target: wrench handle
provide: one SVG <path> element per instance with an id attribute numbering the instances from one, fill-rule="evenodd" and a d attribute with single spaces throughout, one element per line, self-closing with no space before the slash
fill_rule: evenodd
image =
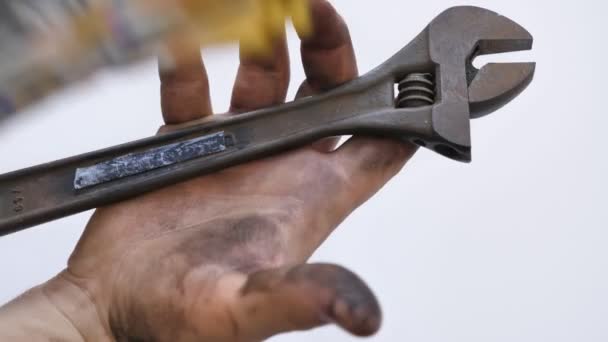
<path id="1" fill-rule="evenodd" d="M 359 95 L 346 92 L 337 92 L 310 98 L 267 109 L 232 117 L 215 119 L 201 125 L 45 164 L 13 172 L 0 176 L 0 237 L 32 226 L 123 200 L 200 175 L 213 172 L 242 163 L 272 155 L 294 147 L 301 146 L 327 136 L 356 133 L 361 125 L 365 126 L 361 118 L 380 109 L 393 110 L 394 102 L 392 84 L 383 83 L 367 89 Z M 191 158 L 183 158 L 182 150 L 170 151 L 161 158 L 158 152 L 169 146 L 182 146 L 198 139 L 204 143 L 217 138 L 225 139 L 218 144 L 211 144 L 211 149 L 202 148 L 203 153 Z M 80 187 L 76 183 L 79 172 L 89 177 L 86 171 L 94 168 L 107 171 L 118 164 L 124 172 L 109 172 L 110 178 L 98 177 Z M 380 123 L 378 129 L 380 134 L 386 123 Z M 143 159 L 153 161 L 142 166 Z M 132 159 L 135 165 L 122 162 Z M 372 119 L 370 132 L 374 130 L 374 123 Z M 371 90 L 377 96 L 369 96 Z"/>

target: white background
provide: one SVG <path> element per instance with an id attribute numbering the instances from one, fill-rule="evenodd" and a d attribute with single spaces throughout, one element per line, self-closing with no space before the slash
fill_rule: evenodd
<path id="1" fill-rule="evenodd" d="M 370 70 L 411 40 L 432 18 L 450 5 L 475 4 L 508 16 L 531 31 L 535 37 L 535 51 L 494 60 L 537 60 L 536 80 L 522 96 L 502 110 L 473 124 L 474 162 L 469 165 L 452 162 L 425 150 L 375 198 L 351 216 L 319 251 L 313 259 L 341 263 L 361 275 L 376 292 L 383 306 L 385 319 L 382 331 L 371 341 L 553 341 L 608 341 L 608 180 L 604 134 L 608 124 L 606 107 L 606 7 L 603 1 L 477 1 L 473 2 L 377 0 L 373 1 L 334 0 L 335 4 L 350 25 L 362 73 Z M 151 135 L 161 123 L 156 65 L 151 61 L 131 69 L 108 72 L 31 110 L 32 114 L 0 127 L 0 173 Z M 0 303 L 43 281 L 62 269 L 90 214 L 85 213 L 0 239 Z M 219 112 L 227 108 L 237 60 L 236 49 L 205 51 L 213 87 L 214 106 Z M 331 326 L 310 332 L 277 337 L 274 341 L 350 341 L 354 338 Z M 295 36 L 291 35 L 294 85 L 303 79 Z"/>

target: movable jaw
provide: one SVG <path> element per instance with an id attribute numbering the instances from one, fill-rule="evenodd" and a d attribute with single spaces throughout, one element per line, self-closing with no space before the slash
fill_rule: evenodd
<path id="1" fill-rule="evenodd" d="M 467 6 L 450 8 L 438 16 L 428 27 L 428 36 L 430 57 L 437 67 L 437 102 L 433 110 L 433 128 L 437 137 L 444 141 L 435 151 L 450 158 L 462 161 L 470 161 L 470 120 L 490 113 L 506 104 L 523 91 L 532 80 L 535 67 L 534 63 L 488 64 L 479 71 L 472 66 L 472 61 L 476 56 L 498 53 L 531 49 L 533 39 L 529 32 L 513 21 L 494 12 L 480 8 Z"/>
<path id="2" fill-rule="evenodd" d="M 521 93 L 532 82 L 535 70 L 535 63 L 490 63 L 478 70 L 475 76 L 471 81 L 469 88 L 469 98 L 470 116 L 474 119 L 487 115 L 499 109 L 511 101 Z"/>

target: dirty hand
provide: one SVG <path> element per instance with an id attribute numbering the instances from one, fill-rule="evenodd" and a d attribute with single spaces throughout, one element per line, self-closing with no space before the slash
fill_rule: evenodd
<path id="1" fill-rule="evenodd" d="M 356 208 L 367 200 L 398 172 L 415 151 L 415 147 L 387 140 L 355 137 L 335 150 L 335 140 L 324 140 L 310 146 L 192 180 L 96 211 L 65 271 L 42 287 L 41 291 L 85 340 L 152 341 L 259 341 L 281 332 L 308 329 L 332 322 L 357 335 L 371 335 L 380 328 L 381 312 L 374 295 L 356 275 L 338 265 L 306 264 L 307 259 L 338 225 Z M 298 96 L 312 95 L 342 84 L 357 76 L 357 68 L 347 26 L 328 2 L 313 1 L 314 34 L 302 41 L 301 52 L 307 79 L 301 87 Z M 179 53 L 178 66 L 171 71 L 161 71 L 163 113 L 167 129 L 212 115 L 207 78 L 197 46 L 187 53 Z M 273 56 L 266 58 L 242 57 L 228 116 L 284 102 L 289 81 L 289 62 L 286 40 L 277 41 Z"/>

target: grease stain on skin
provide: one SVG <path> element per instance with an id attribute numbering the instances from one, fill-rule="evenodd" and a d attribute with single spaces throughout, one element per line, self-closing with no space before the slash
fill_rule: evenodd
<path id="1" fill-rule="evenodd" d="M 224 265 L 234 270 L 249 273 L 263 267 L 273 266 L 279 262 L 279 255 L 283 241 L 283 236 L 279 222 L 275 219 L 254 214 L 238 218 L 231 218 L 214 221 L 205 224 L 213 227 L 197 233 L 195 237 L 184 239 L 180 244 L 177 250 L 184 255 L 192 266 L 199 265 L 203 263 L 208 264 Z"/>
<path id="2" fill-rule="evenodd" d="M 196 289 L 199 298 L 204 298 L 206 294 L 215 292 L 216 280 L 223 274 L 236 271 L 248 274 L 264 268 L 273 267 L 282 261 L 282 247 L 284 243 L 281 220 L 273 217 L 255 214 L 250 214 L 237 217 L 224 218 L 208 222 L 171 235 L 161 235 L 147 243 L 164 245 L 165 239 L 176 239 L 170 249 L 158 254 L 155 260 L 147 260 L 144 268 L 137 270 L 139 274 L 135 279 L 144 279 L 136 287 L 142 294 L 134 296 L 116 294 L 121 307 L 111 312 L 111 329 L 118 341 L 154 341 L 149 338 L 161 326 L 165 332 L 182 328 L 178 334 L 185 333 L 183 328 L 191 309 L 185 298 L 193 298 L 187 289 L 193 290 L 191 284 L 185 283 L 192 271 L 205 267 L 206 281 L 203 288 Z M 226 317 L 226 322 L 217 322 L 216 327 L 225 324 L 230 325 L 230 317 Z M 164 274 L 176 274 L 170 278 L 156 278 Z M 172 303 L 170 307 L 161 304 L 167 302 L 167 295 Z M 218 304 L 211 300 L 208 304 L 211 307 Z M 131 275 L 124 275 L 125 281 L 129 280 Z M 169 340 L 176 340 L 176 336 L 168 336 Z M 138 300 L 133 298 L 146 298 L 146 300 Z M 126 336 L 127 331 L 132 334 Z"/>

